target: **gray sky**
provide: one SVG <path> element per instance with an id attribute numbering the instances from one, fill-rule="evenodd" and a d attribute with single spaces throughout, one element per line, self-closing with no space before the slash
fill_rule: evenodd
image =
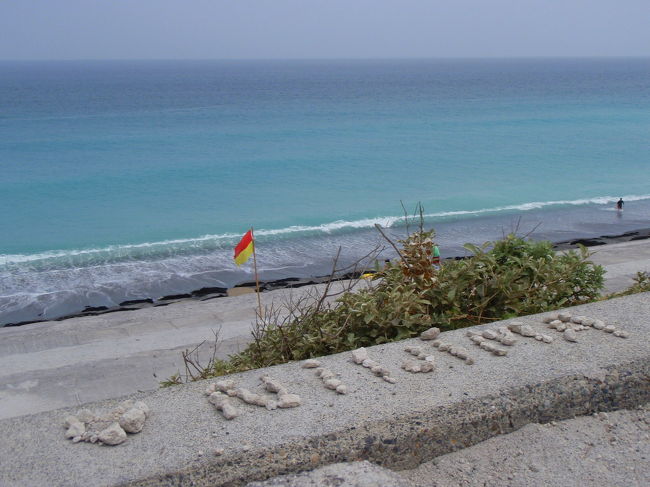
<path id="1" fill-rule="evenodd" d="M 0 59 L 161 59 L 306 58 L 500 57 L 523 56 L 650 56 L 650 0 L 260 0 L 0 0 Z"/>

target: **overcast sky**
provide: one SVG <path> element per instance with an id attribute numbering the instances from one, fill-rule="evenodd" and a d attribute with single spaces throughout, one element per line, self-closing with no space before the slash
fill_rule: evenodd
<path id="1" fill-rule="evenodd" d="M 650 0 L 228 0 L 0 0 L 0 59 L 129 59 L 342 58 L 478 57 L 563 56 L 650 56 Z"/>

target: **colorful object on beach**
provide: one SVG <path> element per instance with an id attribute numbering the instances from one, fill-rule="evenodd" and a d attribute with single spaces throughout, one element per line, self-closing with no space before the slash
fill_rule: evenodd
<path id="1" fill-rule="evenodd" d="M 253 253 L 254 249 L 254 241 L 253 237 L 252 230 L 249 230 L 242 238 L 235 248 L 234 254 L 234 258 L 235 262 L 238 266 L 241 265 L 247 261 Z"/>

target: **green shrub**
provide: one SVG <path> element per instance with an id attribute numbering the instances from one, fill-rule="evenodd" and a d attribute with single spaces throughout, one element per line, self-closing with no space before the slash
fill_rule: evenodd
<path id="1" fill-rule="evenodd" d="M 211 363 L 208 376 L 219 375 L 340 352 L 357 348 L 414 337 L 431 326 L 450 329 L 580 304 L 597 298 L 603 285 L 603 268 L 587 261 L 589 254 L 585 248 L 564 253 L 553 252 L 550 242 L 530 242 L 510 234 L 503 240 L 478 247 L 470 244 L 465 246 L 473 255 L 465 259 L 445 262 L 439 270 L 434 266 L 432 252 L 434 232 L 420 230 L 401 241 L 400 259 L 374 274 L 372 287 L 344 294 L 333 303 L 326 304 L 323 298 L 294 305 L 289 311 L 290 320 L 277 320 L 278 313 L 267 313 L 263 319 L 258 319 L 252 342 L 241 352 L 224 361 L 217 360 Z"/>

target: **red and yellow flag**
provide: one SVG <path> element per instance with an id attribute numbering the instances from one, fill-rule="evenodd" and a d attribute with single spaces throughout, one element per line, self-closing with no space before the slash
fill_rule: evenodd
<path id="1" fill-rule="evenodd" d="M 253 253 L 254 249 L 254 242 L 252 230 L 249 230 L 242 238 L 235 248 L 234 254 L 234 258 L 235 262 L 238 266 L 246 262 L 250 257 Z"/>

